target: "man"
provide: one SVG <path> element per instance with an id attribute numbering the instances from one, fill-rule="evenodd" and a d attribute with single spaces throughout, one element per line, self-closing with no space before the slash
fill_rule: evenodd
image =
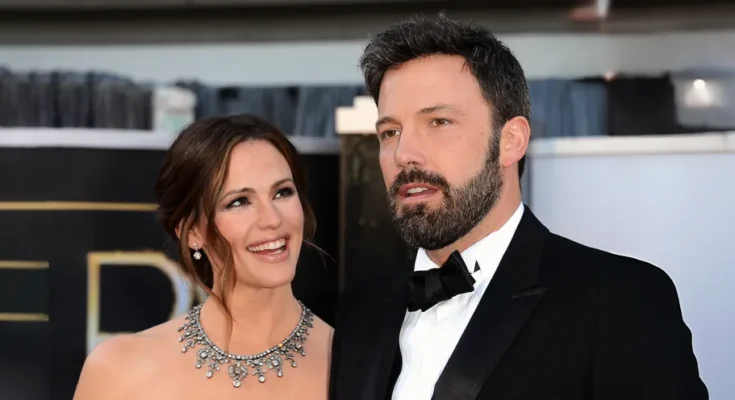
<path id="1" fill-rule="evenodd" d="M 412 270 L 396 267 L 394 272 L 353 286 L 344 291 L 337 317 L 332 359 L 331 396 L 335 400 L 524 399 L 679 399 L 696 400 L 708 398 L 692 348 L 690 331 L 683 322 L 675 286 L 663 271 L 647 263 L 589 248 L 549 232 L 521 202 L 520 180 L 531 130 L 529 93 L 522 68 L 507 47 L 482 28 L 463 25 L 441 16 L 435 20 L 413 19 L 393 27 L 371 39 L 360 62 L 368 89 L 378 106 L 377 136 L 380 143 L 380 161 L 395 225 L 406 243 L 419 249 Z"/>

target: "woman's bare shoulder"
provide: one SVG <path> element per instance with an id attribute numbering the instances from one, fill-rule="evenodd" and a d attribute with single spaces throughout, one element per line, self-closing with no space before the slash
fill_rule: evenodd
<path id="1" fill-rule="evenodd" d="M 316 346 L 316 350 L 325 354 L 328 359 L 331 355 L 331 349 L 334 331 L 334 330 L 331 326 L 321 319 L 315 316 L 312 323 L 313 327 L 310 334 L 310 340 L 312 340 Z"/>
<path id="2" fill-rule="evenodd" d="M 170 353 L 171 343 L 176 343 L 177 327 L 183 324 L 183 318 L 180 317 L 138 333 L 113 336 L 100 343 L 86 358 L 77 386 L 74 400 L 100 399 L 102 395 L 105 399 L 130 398 L 138 384 L 154 374 L 159 366 Z"/>
<path id="3" fill-rule="evenodd" d="M 314 327 L 315 328 L 313 329 L 326 335 L 331 339 L 331 337 L 333 334 L 334 329 L 328 324 L 320 318 L 316 316 L 314 316 L 313 323 Z"/>

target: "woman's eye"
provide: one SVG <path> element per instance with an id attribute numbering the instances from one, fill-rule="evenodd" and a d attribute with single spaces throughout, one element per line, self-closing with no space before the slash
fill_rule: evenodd
<path id="1" fill-rule="evenodd" d="M 248 199 L 243 197 L 244 198 L 238 198 L 231 202 L 227 205 L 226 209 L 229 209 L 241 207 L 245 205 L 248 205 L 249 203 Z"/>
<path id="2" fill-rule="evenodd" d="M 281 189 L 277 192 L 275 197 L 277 198 L 281 198 L 288 197 L 294 194 L 295 192 L 295 190 L 291 188 L 284 188 L 282 189 Z"/>

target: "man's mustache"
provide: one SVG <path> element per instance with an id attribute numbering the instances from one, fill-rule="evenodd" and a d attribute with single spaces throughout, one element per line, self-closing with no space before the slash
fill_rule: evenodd
<path id="1" fill-rule="evenodd" d="M 390 197 L 395 198 L 399 195 L 400 187 L 406 184 L 424 183 L 436 187 L 447 196 L 450 192 L 450 186 L 447 180 L 440 174 L 418 169 L 411 169 L 409 170 L 402 170 L 396 177 L 389 190 Z"/>

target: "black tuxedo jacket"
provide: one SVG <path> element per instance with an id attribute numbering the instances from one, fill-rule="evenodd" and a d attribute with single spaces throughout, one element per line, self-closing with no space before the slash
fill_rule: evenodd
<path id="1" fill-rule="evenodd" d="M 708 391 L 699 376 L 697 361 L 693 353 L 691 333 L 683 321 L 675 286 L 666 273 L 647 263 L 589 248 L 549 232 L 526 207 L 516 232 L 489 286 L 434 388 L 434 399 L 470 400 L 539 399 L 693 400 L 708 399 Z M 343 293 L 337 313 L 332 355 L 330 394 L 332 400 L 388 400 L 402 365 L 398 342 L 400 329 L 407 309 L 409 267 L 352 286 Z"/>

